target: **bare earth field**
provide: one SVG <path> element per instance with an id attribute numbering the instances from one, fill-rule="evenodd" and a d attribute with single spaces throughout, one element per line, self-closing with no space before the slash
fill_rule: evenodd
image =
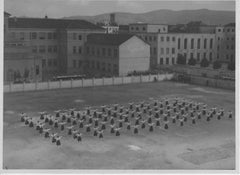
<path id="1" fill-rule="evenodd" d="M 36 130 L 25 126 L 20 121 L 18 115 L 21 112 L 25 112 L 30 116 L 34 117 L 40 115 L 36 112 L 43 111 L 52 112 L 59 109 L 68 109 L 73 107 L 81 109 L 88 105 L 93 106 L 107 105 L 115 103 L 124 104 L 132 101 L 137 102 L 141 100 L 146 100 L 152 97 L 179 96 L 201 102 L 207 103 L 209 107 L 223 107 L 226 111 L 230 110 L 235 111 L 235 93 L 231 91 L 170 82 L 160 82 L 156 83 L 136 84 L 127 85 L 86 88 L 67 89 L 47 91 L 31 92 L 4 94 L 4 112 L 3 153 L 3 168 L 6 169 L 161 169 L 159 170 L 174 169 L 224 169 L 231 170 L 235 169 L 235 119 L 231 120 L 225 118 L 219 121 L 215 119 L 208 123 L 202 120 L 193 125 L 189 123 L 183 127 L 170 124 L 168 131 L 157 129 L 151 133 L 141 130 L 138 136 L 126 131 L 121 133 L 120 138 L 105 132 L 103 140 L 89 135 L 83 135 L 83 141 L 78 143 L 72 137 L 62 138 L 62 144 L 59 148 L 49 140 L 40 135 Z"/>

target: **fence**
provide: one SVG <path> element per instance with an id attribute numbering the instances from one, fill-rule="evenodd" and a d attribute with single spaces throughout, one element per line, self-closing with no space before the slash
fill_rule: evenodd
<path id="1" fill-rule="evenodd" d="M 151 75 L 143 75 L 127 77 L 123 77 L 97 78 L 88 79 L 74 80 L 57 81 L 39 82 L 32 83 L 14 84 L 4 85 L 4 93 L 17 92 L 34 91 L 43 90 L 60 89 L 67 88 L 88 87 L 100 86 L 115 85 L 127 84 L 136 83 L 142 83 L 153 82 L 154 80 L 161 81 L 166 80 L 170 80 L 173 78 L 173 74 L 159 74 L 153 75 L 149 74 Z"/>
<path id="2" fill-rule="evenodd" d="M 217 79 L 213 78 L 205 77 L 190 75 L 185 75 L 185 80 L 182 76 L 182 74 L 173 74 L 175 75 L 173 79 L 178 81 L 182 81 L 188 83 L 200 85 L 213 87 L 227 89 L 231 90 L 235 90 L 235 81 L 229 80 Z"/>

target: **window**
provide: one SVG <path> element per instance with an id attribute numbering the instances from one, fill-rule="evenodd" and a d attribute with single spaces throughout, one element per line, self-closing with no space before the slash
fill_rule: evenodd
<path id="1" fill-rule="evenodd" d="M 197 53 L 197 61 L 200 61 L 200 53 Z"/>
<path id="2" fill-rule="evenodd" d="M 167 35 L 166 39 L 169 43 L 170 40 L 170 37 L 168 36 Z"/>
<path id="3" fill-rule="evenodd" d="M 108 48 L 108 56 L 110 57 L 112 55 L 111 50 L 112 52 L 111 48 Z"/>
<path id="4" fill-rule="evenodd" d="M 218 41 L 220 41 L 220 37 L 218 37 Z"/>
<path id="5" fill-rule="evenodd" d="M 46 59 L 42 59 L 42 67 L 45 67 L 46 65 Z"/>
<path id="6" fill-rule="evenodd" d="M 227 51 L 229 49 L 229 45 L 227 45 L 226 47 Z"/>
<path id="7" fill-rule="evenodd" d="M 33 46 L 32 48 L 32 52 L 35 53 L 37 53 L 37 46 Z"/>
<path id="8" fill-rule="evenodd" d="M 162 35 L 161 39 L 162 43 L 164 41 L 164 37 Z"/>
<path id="9" fill-rule="evenodd" d="M 217 49 L 219 52 L 220 47 L 218 44 Z"/>
<path id="10" fill-rule="evenodd" d="M 42 32 L 40 32 L 39 35 L 39 39 L 43 40 L 46 39 L 46 33 Z"/>
<path id="11" fill-rule="evenodd" d="M 39 53 L 45 53 L 45 46 L 41 45 L 40 47 L 39 45 Z"/>
<path id="12" fill-rule="evenodd" d="M 49 32 L 48 34 L 48 38 L 49 40 L 53 39 L 53 33 Z"/>
<path id="13" fill-rule="evenodd" d="M 156 41 L 156 37 L 154 35 L 153 40 Z"/>
<path id="14" fill-rule="evenodd" d="M 54 32 L 53 34 L 53 38 L 54 40 L 57 39 L 57 33 Z"/>
<path id="15" fill-rule="evenodd" d="M 158 29 L 159 34 L 161 31 L 161 29 Z"/>
<path id="16" fill-rule="evenodd" d="M 207 39 L 205 37 L 204 42 L 204 49 L 208 48 L 207 47 Z"/>
<path id="17" fill-rule="evenodd" d="M 53 66 L 55 66 L 56 68 L 57 64 L 57 59 L 53 59 Z"/>
<path id="18" fill-rule="evenodd" d="M 25 39 L 25 35 L 24 32 L 20 32 L 19 40 L 20 38 L 20 40 L 24 40 Z"/>
<path id="19" fill-rule="evenodd" d="M 53 46 L 48 46 L 48 53 L 52 53 L 53 49 Z"/>
<path id="20" fill-rule="evenodd" d="M 140 28 L 136 27 L 136 31 L 140 30 L 138 29 Z"/>
<path id="21" fill-rule="evenodd" d="M 134 27 L 131 27 L 131 30 L 134 30 Z"/>
<path id="22" fill-rule="evenodd" d="M 76 60 L 73 60 L 73 68 L 76 68 Z"/>
<path id="23" fill-rule="evenodd" d="M 175 54 L 175 48 L 172 48 L 172 54 Z"/>
<path id="24" fill-rule="evenodd" d="M 229 40 L 229 37 L 227 37 L 227 40 Z"/>
<path id="25" fill-rule="evenodd" d="M 236 31 L 234 30 L 236 29 L 232 29 L 232 32 Z"/>
<path id="26" fill-rule="evenodd" d="M 166 54 L 169 54 L 169 48 L 166 48 Z"/>
<path id="27" fill-rule="evenodd" d="M 231 61 L 232 63 L 234 59 L 234 56 L 235 55 L 231 54 L 231 59 L 230 57 Z"/>
<path id="28" fill-rule="evenodd" d="M 164 48 L 161 48 L 161 54 L 164 54 Z"/>
<path id="29" fill-rule="evenodd" d="M 218 32 L 221 32 L 221 29 L 218 29 Z"/>
<path id="30" fill-rule="evenodd" d="M 58 49 L 56 45 L 54 46 L 53 47 L 53 52 L 56 53 L 57 53 Z"/>
<path id="31" fill-rule="evenodd" d="M 193 58 L 193 53 L 190 53 L 190 58 Z"/>
<path id="32" fill-rule="evenodd" d="M 152 36 L 149 36 L 149 40 L 151 43 L 152 40 Z"/>
<path id="33" fill-rule="evenodd" d="M 166 61 L 167 66 L 169 63 L 169 58 L 167 56 Z"/>
<path id="34" fill-rule="evenodd" d="M 76 46 L 73 46 L 73 54 L 76 54 L 77 50 L 76 52 Z"/>
<path id="35" fill-rule="evenodd" d="M 82 61 L 80 60 L 78 60 L 78 67 L 80 68 L 82 65 Z"/>
<path id="36" fill-rule="evenodd" d="M 73 33 L 72 36 L 73 36 L 73 40 L 76 40 L 77 38 L 77 33 Z"/>
<path id="37" fill-rule="evenodd" d="M 191 49 L 194 49 L 194 39 L 192 37 L 191 42 Z"/>
<path id="38" fill-rule="evenodd" d="M 228 54 L 226 54 L 226 58 L 228 61 L 229 57 Z"/>
<path id="39" fill-rule="evenodd" d="M 111 64 L 109 62 L 108 67 L 108 72 L 111 72 Z"/>
<path id="40" fill-rule="evenodd" d="M 48 59 L 48 66 L 51 67 L 52 65 L 52 59 Z"/>
<path id="41" fill-rule="evenodd" d="M 210 49 L 214 48 L 213 47 L 213 39 L 211 37 L 210 42 Z"/>
<path id="42" fill-rule="evenodd" d="M 98 60 L 97 62 L 97 68 L 99 71 L 100 68 L 100 64 Z"/>
<path id="43" fill-rule="evenodd" d="M 160 58 L 160 65 L 164 64 L 163 63 L 163 58 Z"/>
<path id="44" fill-rule="evenodd" d="M 39 75 L 40 71 L 39 65 L 36 65 L 36 75 Z"/>
<path id="45" fill-rule="evenodd" d="M 178 42 L 178 49 L 182 48 L 181 47 L 181 39 L 179 37 Z"/>
<path id="46" fill-rule="evenodd" d="M 106 54 L 106 52 L 105 48 L 102 48 L 102 56 L 105 56 Z"/>
<path id="47" fill-rule="evenodd" d="M 157 53 L 156 47 L 153 48 L 154 55 L 158 54 Z"/>
<path id="48" fill-rule="evenodd" d="M 82 49 L 80 45 L 78 48 L 78 53 L 81 54 L 82 53 Z"/>
<path id="49" fill-rule="evenodd" d="M 113 70 L 115 74 L 118 74 L 118 66 L 115 64 L 114 63 Z"/>
<path id="50" fill-rule="evenodd" d="M 227 29 L 227 32 L 230 32 L 230 29 Z"/>
<path id="51" fill-rule="evenodd" d="M 172 41 L 175 41 L 175 37 L 172 37 Z"/>
<path id="52" fill-rule="evenodd" d="M 142 29 L 144 32 L 146 30 L 144 26 Z"/>
<path id="53" fill-rule="evenodd" d="M 232 38 L 231 38 L 233 42 L 235 40 L 233 36 Z"/>
<path id="54" fill-rule="evenodd" d="M 148 40 L 146 35 L 145 37 L 145 41 L 147 41 Z"/>
<path id="55" fill-rule="evenodd" d="M 117 57 L 118 55 L 118 50 L 116 49 L 114 49 L 114 57 Z"/>
<path id="56" fill-rule="evenodd" d="M 204 52 L 204 58 L 206 58 L 206 52 Z"/>
<path id="57" fill-rule="evenodd" d="M 82 35 L 79 35 L 78 38 L 80 40 L 82 40 Z"/>
<path id="58" fill-rule="evenodd" d="M 165 31 L 165 28 L 163 28 L 163 31 Z"/>
<path id="59" fill-rule="evenodd" d="M 92 68 L 95 68 L 95 62 L 93 61 L 90 63 L 92 64 Z"/>
<path id="60" fill-rule="evenodd" d="M 172 57 L 172 64 L 175 64 L 175 59 L 176 58 Z"/>
<path id="61" fill-rule="evenodd" d="M 105 63 L 103 61 L 102 66 L 102 71 L 105 71 Z"/>
<path id="62" fill-rule="evenodd" d="M 37 33 L 36 32 L 32 32 L 31 34 L 31 38 L 32 40 L 37 39 Z"/>
<path id="63" fill-rule="evenodd" d="M 231 49 L 234 50 L 234 45 L 231 45 Z"/>
<path id="64" fill-rule="evenodd" d="M 95 55 L 95 48 L 93 47 L 91 47 L 91 54 L 94 55 Z"/>
<path id="65" fill-rule="evenodd" d="M 212 52 L 210 52 L 209 55 L 209 60 L 212 61 Z"/>
<path id="66" fill-rule="evenodd" d="M 90 50 L 89 52 L 89 47 L 87 45 L 86 50 L 87 54 L 89 54 Z"/>
<path id="67" fill-rule="evenodd" d="M 100 50 L 101 49 L 97 48 L 97 56 L 100 56 Z"/>
<path id="68" fill-rule="evenodd" d="M 219 54 L 217 54 L 217 59 L 219 59 Z"/>
<path id="69" fill-rule="evenodd" d="M 187 38 L 185 38 L 184 41 L 184 49 L 187 49 Z"/>
<path id="70" fill-rule="evenodd" d="M 200 37 L 199 39 L 198 37 L 197 48 L 200 49 L 201 41 Z"/>

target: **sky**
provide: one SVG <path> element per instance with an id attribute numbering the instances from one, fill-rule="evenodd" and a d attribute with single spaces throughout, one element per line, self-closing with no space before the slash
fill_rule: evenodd
<path id="1" fill-rule="evenodd" d="M 193 1 L 165 1 L 159 0 L 151 1 L 147 1 L 115 0 L 95 1 L 91 0 L 4 0 L 4 10 L 11 14 L 18 17 L 24 16 L 29 17 L 43 17 L 46 15 L 51 18 L 58 18 L 78 15 L 85 16 L 91 16 L 104 13 L 118 12 L 122 12 L 141 13 L 148 12 L 154 10 L 164 9 L 175 10 L 188 10 L 201 9 L 218 10 L 235 11 L 235 1 L 230 0 L 220 1 L 213 0 L 203 1 L 191 0 Z"/>

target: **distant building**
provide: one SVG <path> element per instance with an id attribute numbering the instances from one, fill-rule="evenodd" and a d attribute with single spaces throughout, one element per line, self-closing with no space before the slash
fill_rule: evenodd
<path id="1" fill-rule="evenodd" d="M 91 34 L 87 36 L 86 49 L 86 54 L 87 62 L 86 60 L 87 65 L 86 66 L 87 70 L 94 75 L 113 75 L 117 76 L 126 75 L 129 73 L 136 71 L 145 71 L 149 70 L 150 56 L 150 46 L 145 42 L 141 39 L 136 36 L 128 34 Z"/>
<path id="2" fill-rule="evenodd" d="M 168 25 L 164 24 L 154 24 L 142 23 L 138 22 L 140 23 L 133 23 L 129 24 L 129 29 L 130 33 L 168 33 Z"/>
<path id="3" fill-rule="evenodd" d="M 30 48 L 30 54 L 35 58 L 41 59 L 42 75 L 42 79 L 45 80 L 51 79 L 53 76 L 64 75 L 79 74 L 83 74 L 84 70 L 85 55 L 84 50 L 84 44 L 87 39 L 87 35 L 93 33 L 104 33 L 104 29 L 87 21 L 81 20 L 50 19 L 46 15 L 45 18 L 21 18 L 11 17 L 4 23 L 7 24 L 8 22 L 8 27 L 4 27 L 9 29 L 7 33 L 8 37 L 20 41 L 24 41 L 25 45 Z"/>
<path id="4" fill-rule="evenodd" d="M 230 62 L 235 62 L 235 23 L 231 23 L 226 25 L 216 27 L 216 36 L 217 54 L 217 60 L 227 63 Z"/>
<path id="5" fill-rule="evenodd" d="M 117 33 L 121 34 L 125 33 L 129 33 L 129 25 L 119 25 L 119 32 Z"/>
<path id="6" fill-rule="evenodd" d="M 108 21 L 104 21 L 106 22 L 102 23 L 101 27 L 105 29 L 105 33 L 110 34 L 114 34 L 118 33 L 119 29 L 119 27 L 115 20 L 115 14 L 113 13 L 110 14 L 110 20 Z"/>

